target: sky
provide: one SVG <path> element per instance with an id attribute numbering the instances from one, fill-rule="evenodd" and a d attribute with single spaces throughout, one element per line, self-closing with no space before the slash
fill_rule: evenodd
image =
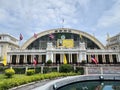
<path id="1" fill-rule="evenodd" d="M 22 34 L 24 39 L 22 40 L 22 44 L 23 43 L 32 37 L 34 33 L 39 33 L 47 30 L 61 28 L 63 25 L 64 27 L 65 28 L 70 28 L 80 30 L 88 33 L 95 36 L 99 41 L 105 45 L 106 44 L 107 34 L 107 32 L 110 36 L 111 37 L 119 33 L 120 33 L 120 0 L 0 0 L 0 33 L 8 33 L 13 36 L 19 39 L 20 32 Z M 64 23 L 63 21 L 64 18 Z"/>

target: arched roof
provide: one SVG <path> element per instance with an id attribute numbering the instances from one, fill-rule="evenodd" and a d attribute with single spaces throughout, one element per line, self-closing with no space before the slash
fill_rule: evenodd
<path id="1" fill-rule="evenodd" d="M 44 31 L 37 34 L 37 38 L 36 38 L 33 36 L 22 45 L 22 49 L 26 49 L 29 45 L 37 39 L 45 35 L 47 35 L 51 33 L 62 32 L 68 32 L 72 33 L 79 34 L 89 39 L 95 43 L 97 45 L 99 45 L 97 46 L 101 49 L 104 49 L 104 45 L 97 39 L 93 36 L 85 32 L 79 30 L 66 28 L 60 28 L 56 29 L 53 29 Z"/>

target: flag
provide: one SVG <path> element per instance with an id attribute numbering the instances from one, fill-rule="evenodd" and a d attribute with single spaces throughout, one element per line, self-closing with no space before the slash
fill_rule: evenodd
<path id="1" fill-rule="evenodd" d="M 6 66 L 7 64 L 7 58 L 8 57 L 4 56 L 3 61 L 3 65 Z"/>
<path id="2" fill-rule="evenodd" d="M 64 59 L 63 64 L 67 64 L 67 60 L 65 55 L 64 54 Z"/>
<path id="3" fill-rule="evenodd" d="M 54 36 L 51 32 L 51 34 L 49 34 L 49 36 L 52 40 L 54 37 Z"/>
<path id="4" fill-rule="evenodd" d="M 23 38 L 22 34 L 20 32 L 20 36 L 19 39 L 22 40 Z"/>
<path id="5" fill-rule="evenodd" d="M 35 33 L 34 32 L 34 37 L 37 38 L 37 34 Z"/>
<path id="6" fill-rule="evenodd" d="M 33 64 L 36 65 L 37 63 L 36 57 L 34 57 Z"/>
<path id="7" fill-rule="evenodd" d="M 94 55 L 91 55 L 91 60 L 96 64 L 98 64 L 97 60 L 96 60 Z"/>

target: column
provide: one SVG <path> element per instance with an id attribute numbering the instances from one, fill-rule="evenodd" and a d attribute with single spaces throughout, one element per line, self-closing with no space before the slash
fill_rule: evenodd
<path id="1" fill-rule="evenodd" d="M 118 62 L 120 62 L 120 52 L 119 50 L 118 57 Z"/>
<path id="2" fill-rule="evenodd" d="M 98 63 L 99 63 L 98 56 L 99 55 L 95 55 L 95 57 Z"/>
<path id="3" fill-rule="evenodd" d="M 23 63 L 27 64 L 25 63 L 27 63 L 27 58 L 25 54 L 24 57 Z"/>
<path id="4" fill-rule="evenodd" d="M 120 55 L 116 54 L 117 63 L 119 63 L 120 61 L 119 60 L 119 56 Z"/>
<path id="5" fill-rule="evenodd" d="M 31 55 L 31 65 L 33 62 L 34 55 Z"/>
<path id="6" fill-rule="evenodd" d="M 102 58 L 103 64 L 105 64 L 106 63 L 105 56 L 103 53 Z"/>
<path id="7" fill-rule="evenodd" d="M 80 63 L 79 57 L 79 53 L 77 53 L 77 62 Z"/>
<path id="8" fill-rule="evenodd" d="M 69 64 L 71 64 L 70 53 L 68 53 L 69 57 L 69 58 L 68 61 L 69 59 Z"/>
<path id="9" fill-rule="evenodd" d="M 110 63 L 113 63 L 112 55 L 111 54 L 109 55 Z"/>
<path id="10" fill-rule="evenodd" d="M 10 65 L 12 62 L 12 55 L 10 55 Z"/>
<path id="11" fill-rule="evenodd" d="M 38 55 L 38 63 L 41 63 L 42 61 L 42 56 L 40 55 Z"/>
<path id="12" fill-rule="evenodd" d="M 53 54 L 53 62 L 55 65 L 56 61 L 56 54 Z"/>
<path id="13" fill-rule="evenodd" d="M 63 62 L 63 58 L 64 54 L 60 54 L 60 61 L 61 65 Z"/>
<path id="14" fill-rule="evenodd" d="M 71 60 L 72 65 L 73 64 L 72 59 L 72 52 L 71 54 L 71 58 L 70 56 Z"/>
<path id="15" fill-rule="evenodd" d="M 88 54 L 88 62 L 91 63 L 91 54 Z"/>
<path id="16" fill-rule="evenodd" d="M 19 64 L 20 56 L 21 55 L 17 55 L 16 64 Z"/>

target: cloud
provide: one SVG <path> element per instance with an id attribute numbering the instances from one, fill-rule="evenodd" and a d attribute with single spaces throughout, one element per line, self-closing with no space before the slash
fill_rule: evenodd
<path id="1" fill-rule="evenodd" d="M 100 19 L 98 20 L 97 27 L 107 27 L 114 26 L 116 24 L 120 24 L 120 11 L 119 13 L 120 9 L 120 1 L 118 0 L 117 0 L 115 4 L 108 10 L 104 12 Z"/>
<path id="2" fill-rule="evenodd" d="M 99 28 L 104 27 L 108 27 L 117 23 L 117 25 L 120 21 L 120 15 L 119 11 L 120 7 L 119 2 L 116 2 L 113 6 L 108 3 L 111 7 L 109 10 L 104 8 L 106 8 L 104 1 L 105 0 L 99 0 L 99 2 L 95 0 L 0 0 L 0 31 L 3 32 L 8 32 L 16 37 L 18 37 L 19 33 L 23 33 L 24 37 L 26 40 L 31 36 L 32 36 L 34 32 L 37 32 L 38 33 L 42 31 L 51 29 L 56 28 L 61 28 L 64 24 L 64 27 L 73 28 L 75 28 L 81 30 L 81 29 L 89 33 L 95 32 L 99 30 Z M 64 19 L 64 23 L 63 24 L 62 19 Z M 98 19 L 97 26 L 96 23 L 96 22 Z M 110 0 L 110 2 L 112 1 L 114 0 Z M 100 17 L 100 14 L 101 15 L 103 16 Z M 94 26 L 95 23 L 96 26 L 95 26 Z M 102 7 L 100 6 L 103 5 Z M 105 9 L 104 11 L 102 10 Z"/>

